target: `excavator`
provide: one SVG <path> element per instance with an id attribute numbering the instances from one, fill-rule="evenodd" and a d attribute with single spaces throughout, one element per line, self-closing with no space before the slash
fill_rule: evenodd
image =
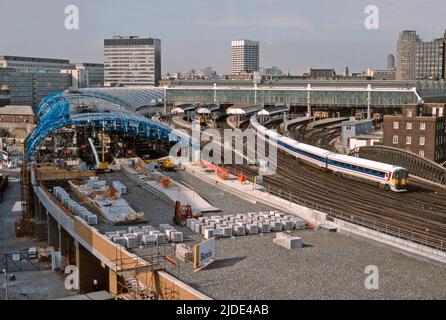
<path id="1" fill-rule="evenodd" d="M 162 158 L 158 159 L 146 160 L 143 161 L 147 164 L 153 164 L 157 166 L 160 169 L 164 171 L 174 171 L 175 169 L 175 164 L 168 158 Z"/>

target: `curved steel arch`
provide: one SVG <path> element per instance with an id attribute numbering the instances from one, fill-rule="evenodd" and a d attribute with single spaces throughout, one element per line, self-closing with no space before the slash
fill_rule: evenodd
<path id="1" fill-rule="evenodd" d="M 29 161 L 37 148 L 44 139 L 50 135 L 56 130 L 64 127 L 93 124 L 99 124 L 103 127 L 112 130 L 120 130 L 135 134 L 141 134 L 149 138 L 171 142 L 174 141 L 190 144 L 189 136 L 185 135 L 181 132 L 174 130 L 169 127 L 143 117 L 129 110 L 115 110 L 108 112 L 102 112 L 75 114 L 70 113 L 70 95 L 63 92 L 58 92 L 48 96 L 42 100 L 37 109 L 37 113 L 40 121 L 33 131 L 25 141 L 25 161 Z M 107 100 L 106 96 L 100 99 Z"/>

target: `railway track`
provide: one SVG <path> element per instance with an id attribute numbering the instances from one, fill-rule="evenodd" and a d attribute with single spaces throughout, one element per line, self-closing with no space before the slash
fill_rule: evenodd
<path id="1" fill-rule="evenodd" d="M 337 176 L 329 172 L 324 172 L 299 161 L 279 150 L 278 155 L 278 169 L 275 175 L 264 177 L 263 186 L 273 193 L 283 198 L 323 212 L 327 213 L 329 218 L 337 218 L 395 235 L 405 239 L 441 250 L 446 251 L 446 191 L 423 183 L 412 182 L 405 193 L 394 193 L 368 184 Z M 235 173 L 241 173 L 250 177 L 258 175 L 258 167 L 246 165 L 228 165 L 224 167 Z M 321 144 L 329 142 L 331 138 L 331 133 L 317 137 Z M 219 129 L 228 128 L 227 122 L 219 122 Z M 249 127 L 249 122 L 241 122 L 241 130 Z M 277 128 L 280 123 L 278 119 L 269 123 Z"/>

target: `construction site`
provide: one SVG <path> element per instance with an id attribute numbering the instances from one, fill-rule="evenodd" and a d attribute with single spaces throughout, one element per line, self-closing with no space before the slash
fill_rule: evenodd
<path id="1" fill-rule="evenodd" d="M 229 117 L 221 110 L 215 109 L 216 114 L 200 113 L 190 120 L 178 115 L 142 115 L 134 111 L 135 102 L 131 99 L 126 106 L 124 96 L 120 91 L 120 105 L 103 91 L 101 98 L 67 92 L 50 96 L 43 100 L 36 111 L 39 121 L 24 143 L 23 159 L 20 169 L 5 171 L 0 178 L 1 211 L 10 213 L 0 217 L 0 225 L 3 234 L 0 261 L 1 270 L 5 270 L 4 289 L 0 293 L 13 298 L 60 299 L 181 300 L 236 299 L 350 299 L 441 298 L 446 296 L 442 244 L 433 247 L 427 238 L 411 242 L 396 237 L 385 224 L 385 237 L 382 228 L 366 229 L 365 220 L 339 218 L 313 202 L 297 197 L 282 184 L 290 182 L 284 177 L 275 185 L 266 183 L 258 173 L 259 163 L 247 166 L 219 165 L 203 159 L 193 162 L 169 155 L 170 149 L 188 135 L 176 129 L 189 127 L 196 122 L 201 129 L 249 126 L 249 117 Z M 371 265 L 380 265 L 380 290 L 369 290 L 364 287 L 364 270 Z M 49 279 L 44 283 L 25 280 L 29 278 Z M 249 106 L 243 110 L 255 112 L 259 107 Z M 306 166 L 296 162 L 293 169 Z"/>

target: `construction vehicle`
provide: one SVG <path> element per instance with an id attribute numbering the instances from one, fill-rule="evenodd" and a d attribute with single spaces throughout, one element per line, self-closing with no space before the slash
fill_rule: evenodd
<path id="1" fill-rule="evenodd" d="M 108 162 L 105 161 L 105 150 L 104 137 L 102 132 L 102 161 L 99 160 L 99 157 L 95 147 L 92 139 L 88 137 L 88 141 L 92 149 L 95 158 L 96 164 L 93 168 L 95 170 L 99 172 L 111 172 Z"/>
<path id="2" fill-rule="evenodd" d="M 159 169 L 165 171 L 174 171 L 176 167 L 174 163 L 168 158 L 159 158 L 161 159 L 145 160 L 143 161 L 147 164 L 151 164 L 155 165 L 155 169 Z"/>
<path id="3" fill-rule="evenodd" d="M 186 220 L 192 218 L 197 218 L 200 216 L 198 215 L 193 215 L 192 208 L 190 204 L 186 205 L 181 205 L 180 201 L 176 201 L 175 208 L 175 213 L 173 221 L 175 225 L 182 225 L 182 226 L 186 225 Z"/>

